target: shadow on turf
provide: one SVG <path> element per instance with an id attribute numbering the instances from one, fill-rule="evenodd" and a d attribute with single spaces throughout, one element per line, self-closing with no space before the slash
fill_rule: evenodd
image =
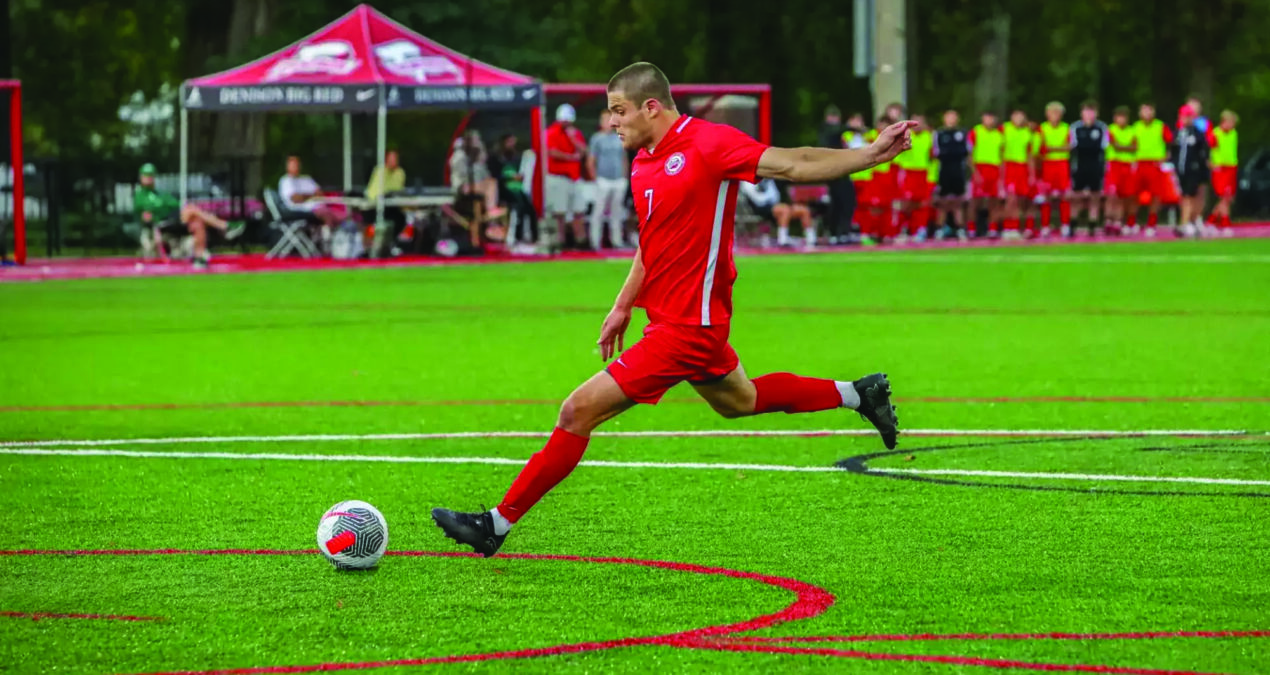
<path id="1" fill-rule="evenodd" d="M 1117 440 L 1113 436 L 1080 436 L 1060 439 L 1047 438 L 987 441 L 903 449 L 857 455 L 840 460 L 834 465 L 850 472 L 870 476 L 959 487 L 991 488 L 1051 492 L 1070 492 L 1083 494 L 1182 497 L 1225 497 L 1270 498 L 1270 492 L 1232 492 L 1157 490 L 1131 490 L 1069 487 L 1015 483 L 989 483 L 888 472 L 884 469 L 871 469 L 866 464 L 872 460 L 899 455 L 950 450 L 1036 444 L 1104 441 Z M 1219 444 L 1208 443 L 1203 445 L 1168 447 L 1153 446 L 1138 449 L 1144 451 L 1163 451 L 1167 450 L 1221 452 Z"/>

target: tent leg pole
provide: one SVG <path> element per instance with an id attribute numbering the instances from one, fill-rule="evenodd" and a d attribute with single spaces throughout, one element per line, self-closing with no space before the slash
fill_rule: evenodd
<path id="1" fill-rule="evenodd" d="M 182 206 L 188 202 L 188 139 L 189 135 L 188 124 L 188 109 L 182 106 L 180 114 L 180 127 L 179 194 L 180 202 Z"/>
<path id="2" fill-rule="evenodd" d="M 351 114 L 346 111 L 343 115 L 343 189 L 346 194 L 352 190 L 352 159 L 351 155 L 352 147 Z"/>
<path id="3" fill-rule="evenodd" d="M 391 228 L 386 226 L 384 222 L 384 189 L 377 192 L 375 210 L 375 234 L 373 244 L 374 249 L 371 253 L 371 257 L 380 257 L 392 243 L 393 235 Z M 377 161 L 382 161 L 386 153 L 386 132 L 387 110 L 386 104 L 381 96 L 381 102 L 378 110 L 377 133 Z"/>

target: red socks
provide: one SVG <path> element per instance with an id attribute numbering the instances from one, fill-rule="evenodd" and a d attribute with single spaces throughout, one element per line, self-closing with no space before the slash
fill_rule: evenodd
<path id="1" fill-rule="evenodd" d="M 576 435 L 561 428 L 556 428 L 544 448 L 533 455 L 517 477 L 498 507 L 498 511 L 510 522 L 515 523 L 547 493 L 572 472 L 581 459 L 589 442 L 589 438 Z"/>
<path id="2" fill-rule="evenodd" d="M 1071 219 L 1071 203 L 1067 200 L 1061 200 L 1059 205 L 1060 215 L 1060 224 L 1065 226 L 1070 225 Z"/>
<path id="3" fill-rule="evenodd" d="M 1007 218 L 1004 222 L 1004 229 L 1007 231 L 1019 231 L 1019 220 L 1016 218 Z"/>
<path id="4" fill-rule="evenodd" d="M 1152 212 L 1148 214 L 1147 227 L 1153 228 L 1157 226 L 1158 222 L 1158 213 Z"/>
<path id="5" fill-rule="evenodd" d="M 1040 205 L 1040 221 L 1039 223 L 1040 227 L 1045 228 L 1049 227 L 1051 222 L 1052 207 L 1050 202 L 1046 201 Z"/>
<path id="6" fill-rule="evenodd" d="M 1133 227 L 1137 226 L 1137 210 L 1136 208 L 1127 215 L 1126 222 L 1127 226 Z"/>
<path id="7" fill-rule="evenodd" d="M 794 374 L 781 372 L 764 375 L 753 380 L 756 388 L 755 414 L 774 412 L 797 413 L 813 412 L 832 409 L 842 406 L 842 397 L 834 380 L 798 376 Z"/>

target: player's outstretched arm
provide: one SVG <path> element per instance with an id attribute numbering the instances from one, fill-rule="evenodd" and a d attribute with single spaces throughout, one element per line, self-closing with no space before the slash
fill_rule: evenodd
<path id="1" fill-rule="evenodd" d="M 612 309 L 605 319 L 602 325 L 600 337 L 597 343 L 600 348 L 602 360 L 607 361 L 624 349 L 624 334 L 630 322 L 631 312 L 643 283 L 645 271 L 642 259 L 641 250 L 637 248 L 630 272 L 620 291 Z"/>
<path id="2" fill-rule="evenodd" d="M 859 149 L 803 148 L 783 148 L 771 147 L 764 151 L 759 161 L 757 173 L 759 177 L 798 182 L 818 182 L 834 180 L 889 161 L 911 147 L 910 129 L 917 125 L 914 121 L 902 121 L 887 127 L 871 145 Z"/>

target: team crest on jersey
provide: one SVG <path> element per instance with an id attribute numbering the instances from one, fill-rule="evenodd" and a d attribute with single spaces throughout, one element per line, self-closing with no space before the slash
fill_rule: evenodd
<path id="1" fill-rule="evenodd" d="M 960 142 L 964 140 L 963 132 L 959 131 L 955 133 L 955 141 Z"/>
<path id="2" fill-rule="evenodd" d="M 676 152 L 667 159 L 664 165 L 664 170 L 667 175 L 675 175 L 681 172 L 685 165 L 686 161 L 684 154 L 680 152 Z"/>
<path id="3" fill-rule="evenodd" d="M 1097 141 L 1100 137 L 1100 131 L 1097 129 L 1093 129 L 1091 132 L 1091 138 Z"/>

